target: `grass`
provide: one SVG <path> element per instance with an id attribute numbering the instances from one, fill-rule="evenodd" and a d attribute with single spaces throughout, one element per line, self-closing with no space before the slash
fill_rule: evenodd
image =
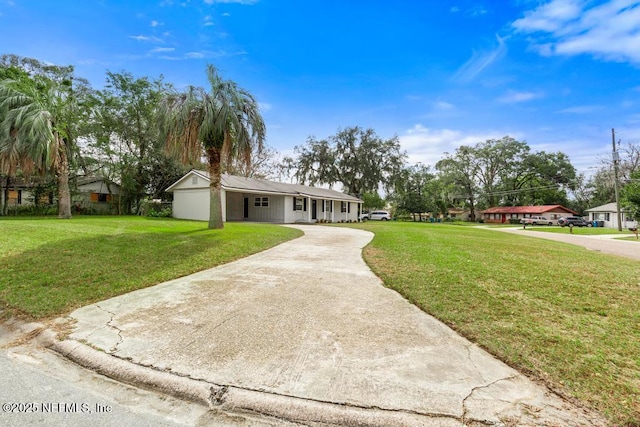
<path id="1" fill-rule="evenodd" d="M 90 216 L 64 220 L 52 218 L 4 218 L 0 220 L 0 305 L 4 316 L 15 315 L 32 319 L 42 319 L 62 314 L 81 306 L 232 261 L 263 250 L 303 234 L 299 230 L 273 225 L 242 223 L 228 223 L 223 230 L 208 230 L 204 222 L 134 217 L 100 217 Z"/>
<path id="2" fill-rule="evenodd" d="M 544 381 L 557 390 L 588 403 L 605 414 L 614 425 L 640 426 L 640 310 L 636 309 L 640 296 L 639 262 L 582 249 L 572 245 L 453 224 L 369 222 L 350 226 L 374 231 L 375 239 L 363 250 L 366 261 L 388 286 L 515 368 Z M 227 223 L 224 230 L 208 230 L 203 222 L 128 217 L 78 217 L 71 220 L 22 218 L 0 219 L 0 305 L 6 314 L 16 314 L 35 319 L 43 319 L 62 314 L 87 304 L 238 259 L 300 235 L 299 230 L 263 224 Z M 573 232 L 592 232 L 597 229 L 578 229 Z M 549 231 L 555 228 L 533 227 Z"/>
<path id="3" fill-rule="evenodd" d="M 365 260 L 387 286 L 397 291 L 426 312 L 433 315 L 510 365 L 546 383 L 566 395 L 572 396 L 601 411 L 616 425 L 640 426 L 640 289 L 640 269 L 637 261 L 588 251 L 573 245 L 482 229 L 452 225 L 415 223 L 367 223 L 352 226 L 373 231 L 376 235 L 364 251 Z"/>

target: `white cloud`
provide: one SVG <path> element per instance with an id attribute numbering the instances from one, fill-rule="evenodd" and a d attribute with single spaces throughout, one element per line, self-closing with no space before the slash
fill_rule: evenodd
<path id="1" fill-rule="evenodd" d="M 156 27 L 164 25 L 164 24 L 154 20 L 152 20 L 150 24 L 151 27 Z"/>
<path id="2" fill-rule="evenodd" d="M 264 102 L 259 102 L 258 105 L 259 105 L 259 109 L 263 112 L 267 112 L 272 110 L 273 106 L 271 104 Z"/>
<path id="3" fill-rule="evenodd" d="M 474 52 L 472 56 L 453 76 L 453 80 L 465 83 L 471 82 L 479 74 L 485 69 L 497 60 L 501 58 L 506 53 L 507 49 L 504 39 L 496 35 L 496 38 L 498 42 L 498 46 L 493 50 L 486 52 Z"/>
<path id="4" fill-rule="evenodd" d="M 171 52 L 175 50 L 175 48 L 169 47 L 158 47 L 151 50 L 152 53 L 167 52 Z"/>
<path id="5" fill-rule="evenodd" d="M 510 91 L 505 95 L 499 98 L 498 101 L 504 103 L 517 103 L 529 101 L 534 99 L 541 98 L 543 94 L 531 92 L 524 92 Z"/>
<path id="6" fill-rule="evenodd" d="M 131 38 L 138 41 L 149 42 L 159 42 L 159 43 L 163 42 L 161 39 L 155 36 L 150 36 L 138 35 L 136 36 L 128 36 Z"/>
<path id="7" fill-rule="evenodd" d="M 589 54 L 602 59 L 636 63 L 640 63 L 640 0 L 614 0 L 597 5 L 583 0 L 552 0 L 531 11 L 527 12 L 524 17 L 513 22 L 512 25 L 516 31 L 533 34 L 531 40 L 533 48 L 543 55 L 572 55 Z"/>
<path id="8" fill-rule="evenodd" d="M 447 110 L 445 111 L 451 110 L 455 108 L 453 104 L 443 101 L 438 101 L 434 104 L 434 108 L 437 110 Z"/>
<path id="9" fill-rule="evenodd" d="M 429 129 L 420 124 L 416 124 L 413 128 L 406 130 L 399 138 L 402 149 L 407 151 L 409 164 L 419 163 L 418 162 L 434 167 L 436 163 L 444 157 L 445 153 L 453 153 L 460 145 L 473 145 L 491 139 L 504 137 L 505 133 L 491 132 L 473 134 L 451 129 Z"/>
<path id="10" fill-rule="evenodd" d="M 585 105 L 583 106 L 576 106 L 567 108 L 560 110 L 559 109 L 559 113 L 578 114 L 585 114 L 592 113 L 596 111 L 601 109 L 602 107 L 594 105 Z"/>

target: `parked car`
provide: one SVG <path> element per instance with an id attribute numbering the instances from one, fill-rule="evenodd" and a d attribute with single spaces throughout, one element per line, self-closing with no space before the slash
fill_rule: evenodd
<path id="1" fill-rule="evenodd" d="M 391 216 L 389 212 L 387 211 L 372 211 L 369 215 L 369 219 L 372 220 L 379 220 L 384 221 L 391 220 Z"/>
<path id="2" fill-rule="evenodd" d="M 541 216 L 532 216 L 528 218 L 524 218 L 520 220 L 521 223 L 527 225 L 546 225 L 550 226 L 558 223 L 557 222 L 557 221 L 549 219 L 545 217 Z"/>
<path id="3" fill-rule="evenodd" d="M 561 218 L 558 220 L 558 224 L 562 227 L 573 225 L 573 226 L 584 227 L 582 226 L 590 227 L 593 225 L 591 221 L 586 221 L 584 218 L 580 217 L 570 216 L 572 217 L 565 217 Z"/>
<path id="4" fill-rule="evenodd" d="M 360 215 L 359 216 L 359 220 L 361 221 L 365 221 L 370 219 L 369 215 L 370 215 L 368 211 L 362 211 Z"/>

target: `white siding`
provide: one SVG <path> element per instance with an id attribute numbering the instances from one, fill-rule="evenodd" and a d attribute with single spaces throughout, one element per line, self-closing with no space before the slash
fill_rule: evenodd
<path id="1" fill-rule="evenodd" d="M 322 212 L 323 199 L 317 199 L 316 220 L 312 219 L 312 202 L 313 198 L 305 197 L 307 210 L 293 211 L 294 197 L 290 195 L 259 194 L 237 191 L 227 191 L 222 189 L 223 221 L 252 221 L 282 223 L 311 222 L 322 219 L 334 221 L 358 221 L 358 202 L 350 202 L 350 213 L 340 213 L 340 201 L 333 201 L 333 212 Z M 205 221 L 209 219 L 209 181 L 193 172 L 188 174 L 170 188 L 174 192 L 173 213 L 174 218 L 201 220 Z M 248 218 L 244 218 L 244 199 L 248 198 Z M 262 206 L 262 197 L 268 197 L 268 206 Z M 256 206 L 256 197 L 260 197 L 260 206 Z"/>
<path id="2" fill-rule="evenodd" d="M 195 189 L 174 191 L 173 210 L 173 217 L 176 218 L 208 221 L 209 217 L 209 191 L 207 187 L 203 189 Z"/>
<path id="3" fill-rule="evenodd" d="M 248 195 L 249 201 L 249 216 L 248 220 L 252 221 L 284 223 L 284 196 L 263 195 L 255 194 Z M 259 199 L 267 198 L 268 202 L 268 206 L 255 206 L 255 198 L 261 198 Z"/>
<path id="4" fill-rule="evenodd" d="M 284 223 L 294 223 L 297 216 L 298 211 L 293 211 L 294 196 L 284 196 L 283 200 L 284 204 Z"/>

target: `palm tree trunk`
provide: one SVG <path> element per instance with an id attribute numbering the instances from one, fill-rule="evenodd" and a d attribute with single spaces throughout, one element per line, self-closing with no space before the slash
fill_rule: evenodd
<path id="1" fill-rule="evenodd" d="M 7 217 L 8 213 L 8 209 L 9 193 L 10 179 L 10 175 L 7 175 L 6 180 L 6 184 L 4 188 L 3 197 L 4 197 L 2 209 L 2 215 Z"/>
<path id="2" fill-rule="evenodd" d="M 58 146 L 60 161 L 59 165 L 56 171 L 58 191 L 58 218 L 63 219 L 67 219 L 72 218 L 71 209 L 71 205 L 69 183 L 69 161 L 66 150 L 66 147 L 64 143 L 60 143 Z"/>
<path id="3" fill-rule="evenodd" d="M 208 169 L 210 181 L 210 212 L 208 228 L 213 229 L 221 229 L 224 227 L 222 215 L 221 186 L 221 153 L 219 149 L 215 147 L 209 147 L 206 152 L 208 161 Z"/>

